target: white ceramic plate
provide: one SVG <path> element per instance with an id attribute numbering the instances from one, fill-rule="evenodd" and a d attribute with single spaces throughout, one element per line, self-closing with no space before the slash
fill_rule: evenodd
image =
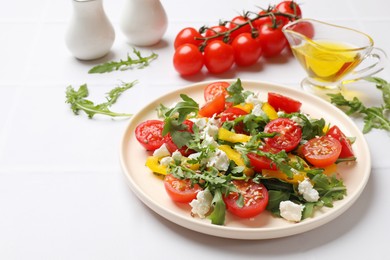
<path id="1" fill-rule="evenodd" d="M 366 142 L 361 132 L 345 114 L 332 105 L 317 97 L 283 86 L 265 82 L 243 81 L 244 89 L 259 93 L 261 98 L 265 100 L 269 91 L 280 93 L 301 101 L 303 104 L 301 110 L 316 118 L 323 118 L 328 122 L 338 125 L 347 136 L 356 136 L 356 141 L 353 146 L 358 161 L 349 166 L 340 164 L 338 170 L 347 188 L 347 196 L 342 200 L 335 202 L 333 208 L 323 208 L 315 213 L 315 217 L 306 219 L 298 223 L 292 223 L 280 218 L 274 217 L 266 211 L 253 219 L 242 219 L 232 216 L 228 213 L 224 226 L 212 225 L 208 219 L 191 218 L 189 205 L 173 203 L 166 193 L 161 179 L 149 171 L 145 164 L 148 154 L 137 141 L 134 134 L 135 127 L 144 120 L 157 118 L 155 109 L 161 103 L 168 106 L 180 100 L 179 93 L 185 93 L 201 104 L 203 103 L 203 89 L 209 82 L 203 82 L 185 87 L 167 94 L 145 106 L 142 110 L 132 117 L 123 135 L 120 154 L 121 165 L 132 189 L 141 201 L 161 216 L 183 227 L 199 232 L 215 236 L 240 239 L 267 239 L 288 236 L 304 232 L 320 226 L 334 219 L 347 210 L 359 197 L 369 178 L 371 167 L 370 153 Z"/>

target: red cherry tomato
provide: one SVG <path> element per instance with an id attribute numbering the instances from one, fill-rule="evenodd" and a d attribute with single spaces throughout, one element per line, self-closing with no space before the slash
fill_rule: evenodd
<path id="1" fill-rule="evenodd" d="M 299 112 L 299 111 L 301 107 L 302 103 L 298 101 L 283 95 L 271 92 L 269 92 L 268 95 L 268 103 L 274 108 L 279 111 L 281 110 L 287 113 L 290 113 Z"/>
<path id="2" fill-rule="evenodd" d="M 300 21 L 299 23 L 292 25 L 291 25 L 290 29 L 299 33 L 305 36 L 310 39 L 311 39 L 314 37 L 315 31 L 313 26 L 312 23 L 311 23 L 307 21 Z"/>
<path id="3" fill-rule="evenodd" d="M 232 44 L 234 51 L 234 55 L 235 63 L 239 66 L 249 66 L 255 64 L 261 56 L 262 52 L 261 43 L 258 37 L 253 39 L 251 33 L 243 33 L 239 35 L 233 40 Z"/>
<path id="4" fill-rule="evenodd" d="M 215 35 L 219 33 L 222 33 L 228 31 L 228 28 L 224 26 L 220 25 L 216 26 L 213 26 L 209 28 L 205 31 L 205 35 L 203 35 L 207 38 Z M 223 41 L 224 37 L 223 35 L 218 37 L 210 39 L 208 42 L 210 42 L 214 40 L 219 40 Z"/>
<path id="5" fill-rule="evenodd" d="M 146 121 L 141 123 L 137 126 L 135 130 L 135 134 L 136 138 L 138 141 L 146 150 L 153 151 L 157 149 L 165 142 L 165 138 L 162 135 L 162 131 L 164 126 L 164 122 L 160 120 L 148 120 Z"/>
<path id="6" fill-rule="evenodd" d="M 280 54 L 287 45 L 287 41 L 281 29 L 283 27 L 279 26 L 277 28 L 273 28 L 271 23 L 267 23 L 262 25 L 258 28 L 259 30 L 259 38 L 263 52 L 263 56 L 268 58 L 269 57 L 274 57 Z"/>
<path id="7" fill-rule="evenodd" d="M 196 199 L 197 193 L 202 190 L 200 186 L 197 184 L 192 185 L 191 181 L 187 179 L 184 180 L 176 178 L 171 174 L 169 174 L 165 176 L 164 181 L 164 186 L 166 190 L 166 191 L 173 201 L 181 203 L 188 203 L 192 201 L 194 199 Z"/>
<path id="8" fill-rule="evenodd" d="M 341 152 L 339 156 L 339 158 L 346 158 L 353 157 L 355 156 L 350 141 L 342 131 L 336 126 L 333 126 L 328 130 L 327 135 L 331 136 L 338 140 L 341 144 L 342 147 Z"/>
<path id="9" fill-rule="evenodd" d="M 230 30 L 233 29 L 238 26 L 247 22 L 248 20 L 249 19 L 242 16 L 235 16 L 228 25 L 228 29 Z M 231 41 L 235 39 L 235 37 L 241 34 L 242 33 L 249 33 L 251 32 L 251 28 L 249 24 L 247 24 L 234 31 L 230 34 L 230 39 Z"/>
<path id="10" fill-rule="evenodd" d="M 234 51 L 232 46 L 223 42 L 219 40 L 215 40 L 210 43 L 205 47 L 204 54 L 204 59 L 205 65 L 210 73 L 216 74 L 224 72 L 230 69 L 234 63 Z"/>
<path id="11" fill-rule="evenodd" d="M 229 121 L 233 121 L 234 120 L 238 117 L 248 114 L 247 112 L 239 108 L 235 107 L 230 107 L 225 110 L 219 115 L 220 117 L 221 122 Z"/>
<path id="12" fill-rule="evenodd" d="M 173 141 L 171 136 L 169 135 L 168 134 L 165 140 L 165 144 L 167 148 L 167 149 L 171 154 L 175 152 L 177 150 L 184 156 L 188 157 L 188 156 L 196 151 L 189 149 L 188 149 L 187 145 L 179 148 Z M 186 120 L 182 123 L 185 124 L 187 127 L 187 129 L 183 130 L 188 132 L 193 133 L 193 122 L 189 120 Z"/>
<path id="13" fill-rule="evenodd" d="M 226 89 L 230 86 L 230 83 L 222 81 L 218 81 L 220 82 L 215 82 L 211 83 L 205 87 L 204 92 L 204 98 L 206 102 L 207 102 L 211 100 L 215 98 L 214 97 L 220 94 L 223 94 L 225 97 L 228 94 Z"/>
<path id="14" fill-rule="evenodd" d="M 267 188 L 262 184 L 258 184 L 252 181 L 242 181 L 234 180 L 233 183 L 240 192 L 244 200 L 244 204 L 241 208 L 238 204 L 237 206 L 237 201 L 239 198 L 239 193 L 235 192 L 231 192 L 226 196 L 223 197 L 227 210 L 233 214 L 241 218 L 252 218 L 258 215 L 264 211 L 268 203 L 269 198 Z"/>
<path id="15" fill-rule="evenodd" d="M 308 162 L 317 167 L 325 167 L 335 163 L 339 156 L 341 152 L 342 147 L 339 141 L 331 136 L 326 135 L 319 137 L 313 138 L 303 145 L 302 152 L 304 157 Z"/>
<path id="16" fill-rule="evenodd" d="M 247 156 L 249 158 L 250 164 L 254 171 L 256 172 L 260 172 L 264 169 L 271 170 L 277 170 L 275 163 L 274 163 L 268 158 L 264 156 L 261 156 L 255 153 L 248 153 Z M 269 152 L 275 154 L 281 151 L 267 145 L 263 146 L 265 147 L 259 149 L 265 152 Z"/>
<path id="17" fill-rule="evenodd" d="M 302 136 L 302 132 L 301 128 L 297 123 L 290 119 L 286 118 L 278 118 L 271 121 L 264 127 L 264 132 L 268 133 L 272 133 L 276 132 L 278 134 L 273 137 L 265 139 L 266 144 L 270 146 L 279 150 L 284 150 L 287 152 L 294 150 L 298 145 L 300 141 Z"/>
<path id="18" fill-rule="evenodd" d="M 174 66 L 177 72 L 179 72 L 181 75 L 186 76 L 193 75 L 199 72 L 202 68 L 204 64 L 204 59 L 202 54 L 198 48 L 198 47 L 192 44 L 183 44 L 177 48 L 174 54 L 173 61 Z"/>
<path id="19" fill-rule="evenodd" d="M 283 1 L 276 5 L 275 9 L 283 13 L 290 14 L 297 16 L 298 19 L 302 17 L 302 13 L 300 8 L 298 4 L 296 2 L 288 0 L 289 1 Z"/>
<path id="20" fill-rule="evenodd" d="M 187 28 L 182 29 L 177 35 L 174 42 L 174 48 L 176 49 L 180 46 L 187 43 L 193 44 L 196 46 L 200 46 L 200 44 L 204 41 L 195 39 L 197 38 L 201 38 L 202 36 L 196 29 L 191 27 L 187 27 Z"/>
<path id="21" fill-rule="evenodd" d="M 234 51 L 232 46 L 221 41 L 216 40 L 209 43 L 204 50 L 204 60 L 206 67 L 210 73 L 216 74 L 224 72 L 228 70 L 233 66 L 234 60 Z"/>
<path id="22" fill-rule="evenodd" d="M 289 22 L 289 20 L 287 17 L 279 15 L 275 15 L 271 16 L 272 15 L 267 15 L 267 16 L 256 19 L 253 23 L 253 25 L 257 28 L 258 28 L 265 24 L 273 24 L 273 19 L 276 19 L 275 24 L 277 24 L 279 26 L 283 26 Z M 259 15 L 264 15 L 270 13 L 264 10 L 260 12 L 259 11 Z M 278 10 L 274 9 L 269 12 L 274 13 Z"/>
<path id="23" fill-rule="evenodd" d="M 211 117 L 215 114 L 218 114 L 222 112 L 225 108 L 225 95 L 221 94 L 216 96 L 215 97 L 215 98 L 209 101 L 204 105 L 200 108 L 198 114 L 203 117 Z"/>

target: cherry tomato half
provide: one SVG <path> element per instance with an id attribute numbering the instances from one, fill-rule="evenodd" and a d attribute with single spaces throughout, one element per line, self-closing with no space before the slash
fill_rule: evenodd
<path id="1" fill-rule="evenodd" d="M 173 142 L 172 137 L 168 134 L 165 140 L 165 144 L 167 148 L 167 149 L 171 154 L 175 152 L 177 150 L 184 156 L 188 157 L 191 154 L 195 152 L 194 150 L 190 149 L 189 150 L 187 146 L 180 147 L 180 148 Z M 189 120 L 186 120 L 182 123 L 187 126 L 187 129 L 183 130 L 188 132 L 193 133 L 193 122 Z"/>
<path id="2" fill-rule="evenodd" d="M 255 64 L 261 56 L 262 52 L 261 43 L 258 37 L 256 38 L 252 37 L 251 33 L 241 33 L 233 40 L 232 44 L 234 51 L 234 55 L 235 63 L 239 66 L 249 66 Z"/>
<path id="3" fill-rule="evenodd" d="M 286 96 L 279 94 L 271 92 L 269 92 L 268 95 L 268 100 L 267 100 L 270 105 L 278 111 L 282 110 L 283 111 L 287 113 L 290 113 L 299 112 L 299 111 L 301 107 L 302 103 L 296 100 Z"/>
<path id="4" fill-rule="evenodd" d="M 247 112 L 239 108 L 235 107 L 229 107 L 219 114 L 221 122 L 229 121 L 233 121 L 234 120 L 238 117 L 248 114 Z"/>
<path id="5" fill-rule="evenodd" d="M 328 130 L 327 135 L 331 136 L 338 140 L 341 144 L 342 147 L 341 152 L 339 156 L 339 158 L 345 158 L 354 157 L 354 153 L 350 141 L 342 131 L 336 126 L 333 126 Z"/>
<path id="6" fill-rule="evenodd" d="M 223 94 L 225 97 L 228 94 L 226 89 L 230 86 L 230 83 L 224 81 L 220 81 L 218 82 L 214 82 L 207 85 L 204 90 L 204 98 L 206 102 L 210 101 L 210 100 L 214 99 L 214 97 L 220 94 Z"/>
<path id="7" fill-rule="evenodd" d="M 242 181 L 234 180 L 233 183 L 240 192 L 243 197 L 244 201 L 244 205 L 241 207 L 237 205 L 237 201 L 239 198 L 239 194 L 236 192 L 232 192 L 226 196 L 223 197 L 227 210 L 233 214 L 241 218 L 252 218 L 258 215 L 264 211 L 268 203 L 269 198 L 267 188 L 262 184 L 258 184 L 252 181 Z"/>
<path id="8" fill-rule="evenodd" d="M 196 199 L 197 193 L 202 190 L 200 186 L 197 184 L 192 185 L 191 181 L 182 179 L 175 178 L 172 174 L 169 174 L 165 176 L 164 181 L 164 186 L 166 190 L 166 191 L 173 201 L 183 203 L 188 203 L 192 201 L 194 199 Z"/>
<path id="9" fill-rule="evenodd" d="M 313 165 L 317 167 L 325 167 L 330 165 L 336 162 L 339 157 L 342 148 L 340 142 L 336 139 L 331 136 L 326 135 L 319 137 L 313 138 L 303 145 L 302 152 L 306 160 Z"/>
<path id="10" fill-rule="evenodd" d="M 266 144 L 270 146 L 279 150 L 284 150 L 287 152 L 294 150 L 298 145 L 300 141 L 302 136 L 302 132 L 301 128 L 297 123 L 290 119 L 286 118 L 278 118 L 271 121 L 264 127 L 264 132 L 268 133 L 272 133 L 276 132 L 277 133 L 274 137 L 265 139 Z"/>
<path id="11" fill-rule="evenodd" d="M 141 123 L 137 126 L 135 130 L 135 134 L 136 138 L 138 141 L 146 150 L 153 151 L 157 149 L 165 142 L 165 138 L 162 135 L 162 131 L 164 126 L 164 122 L 160 120 L 148 120 Z"/>
<path id="12" fill-rule="evenodd" d="M 187 43 L 193 44 L 198 47 L 204 41 L 195 39 L 198 38 L 202 37 L 200 33 L 194 28 L 190 27 L 186 27 L 188 28 L 183 28 L 177 35 L 174 42 L 174 48 L 176 49 L 180 46 Z"/>
<path id="13" fill-rule="evenodd" d="M 198 47 L 192 44 L 187 43 L 182 45 L 177 48 L 174 54 L 173 61 L 174 66 L 177 72 L 179 72 L 181 75 L 186 76 L 193 75 L 199 72 L 202 68 L 204 64 L 204 61 L 203 56 Z"/>
<path id="14" fill-rule="evenodd" d="M 219 40 L 214 40 L 207 45 L 204 50 L 204 59 L 205 65 L 209 72 L 215 74 L 221 73 L 226 71 L 230 69 L 234 63 L 234 51 L 232 46 L 223 42 Z"/>
<path id="15" fill-rule="evenodd" d="M 203 117 L 211 117 L 215 114 L 218 114 L 222 112 L 225 108 L 225 95 L 221 94 L 216 96 L 215 97 L 215 98 L 207 102 L 200 108 L 198 114 Z"/>
<path id="16" fill-rule="evenodd" d="M 261 156 L 255 153 L 248 153 L 247 156 L 249 159 L 251 167 L 252 167 L 255 172 L 260 172 L 265 169 L 270 170 L 277 170 L 275 163 L 274 163 L 268 158 L 264 156 Z M 259 149 L 265 152 L 269 152 L 275 154 L 281 151 L 267 145 L 263 146 L 265 147 Z"/>

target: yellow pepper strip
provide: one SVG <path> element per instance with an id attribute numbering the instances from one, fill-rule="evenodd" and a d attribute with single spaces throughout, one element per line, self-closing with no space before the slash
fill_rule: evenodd
<path id="1" fill-rule="evenodd" d="M 251 112 L 254 106 L 253 103 L 243 103 L 245 104 L 240 104 L 233 106 L 240 109 L 241 109 L 246 112 L 249 113 Z"/>
<path id="2" fill-rule="evenodd" d="M 286 182 L 294 184 L 297 184 L 305 179 L 306 175 L 306 173 L 304 172 L 299 172 L 294 174 L 293 178 L 288 178 L 288 176 L 286 174 L 279 170 L 262 170 L 262 175 L 265 177 L 273 178 L 277 178 Z M 297 161 L 300 159 L 303 161 L 299 156 L 295 156 L 295 155 L 290 154 L 288 155 L 291 160 L 296 162 Z M 306 170 L 310 168 L 308 164 L 305 163 L 304 165 L 304 169 Z"/>
<path id="3" fill-rule="evenodd" d="M 332 164 L 323 168 L 324 170 L 323 174 L 327 175 L 328 176 L 329 176 L 336 173 L 337 171 L 337 166 L 336 164 Z"/>
<path id="4" fill-rule="evenodd" d="M 262 109 L 266 115 L 267 115 L 270 120 L 273 120 L 278 118 L 277 112 L 276 111 L 269 103 L 265 102 L 264 104 L 263 102 Z"/>
<path id="5" fill-rule="evenodd" d="M 243 173 L 248 176 L 252 176 L 254 172 L 253 169 L 246 167 L 243 159 L 240 153 L 232 148 L 228 145 L 221 145 L 217 148 L 219 149 L 226 153 L 227 157 L 231 160 L 235 162 L 238 166 L 243 166 L 245 167 Z"/>
<path id="6" fill-rule="evenodd" d="M 167 167 L 159 163 L 159 158 L 155 156 L 149 156 L 146 161 L 146 164 L 145 164 L 149 169 L 155 173 L 157 173 L 165 175 L 167 174 Z"/>
<path id="7" fill-rule="evenodd" d="M 247 142 L 250 140 L 251 136 L 243 134 L 238 134 L 230 131 L 226 129 L 221 127 L 218 132 L 218 138 L 221 140 L 227 141 L 233 143 L 243 142 Z"/>

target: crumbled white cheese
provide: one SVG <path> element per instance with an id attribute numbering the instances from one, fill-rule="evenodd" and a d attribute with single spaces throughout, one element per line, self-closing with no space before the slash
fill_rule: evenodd
<path id="1" fill-rule="evenodd" d="M 177 161 L 181 161 L 182 157 L 182 153 L 181 155 L 180 151 L 177 150 L 171 154 L 173 155 L 171 156 L 173 160 Z"/>
<path id="2" fill-rule="evenodd" d="M 209 118 L 208 123 L 210 125 L 216 126 L 219 127 L 221 126 L 221 122 L 220 119 L 215 118 L 215 115 L 212 116 L 214 117 Z"/>
<path id="3" fill-rule="evenodd" d="M 165 144 L 165 143 L 162 145 L 157 149 L 153 152 L 153 156 L 160 158 L 168 156 L 170 156 L 170 153 Z"/>
<path id="4" fill-rule="evenodd" d="M 280 215 L 285 219 L 289 221 L 295 222 L 299 222 L 301 220 L 302 216 L 302 212 L 304 208 L 304 206 L 299 204 L 297 204 L 291 201 L 281 201 L 279 205 Z"/>
<path id="5" fill-rule="evenodd" d="M 188 156 L 189 159 L 197 159 L 201 154 L 201 152 L 196 152 L 198 153 L 193 153 Z"/>
<path id="6" fill-rule="evenodd" d="M 215 153 L 208 159 L 207 163 L 207 167 L 214 167 L 219 170 L 221 171 L 225 171 L 228 169 L 230 161 L 228 157 L 225 152 L 219 149 L 216 149 Z"/>
<path id="7" fill-rule="evenodd" d="M 194 118 L 190 119 L 199 129 L 201 131 L 206 127 L 207 123 L 207 119 L 203 117 L 201 118 Z"/>
<path id="8" fill-rule="evenodd" d="M 251 112 L 253 115 L 258 116 L 264 116 L 265 114 L 265 113 L 262 109 L 262 105 L 260 104 L 256 104 L 253 108 Z"/>
<path id="9" fill-rule="evenodd" d="M 207 124 L 203 131 L 202 130 L 200 134 L 202 139 L 204 139 L 207 137 L 205 136 L 210 136 L 214 139 L 216 138 L 218 133 L 219 127 L 215 126 L 216 125 Z"/>
<path id="10" fill-rule="evenodd" d="M 172 157 L 168 156 L 163 158 L 160 160 L 160 165 L 167 166 L 172 162 L 173 162 L 173 161 Z"/>
<path id="11" fill-rule="evenodd" d="M 258 98 L 258 94 L 250 94 L 245 100 L 246 103 L 251 103 L 255 105 L 262 105 L 263 103 L 259 97 Z"/>
<path id="12" fill-rule="evenodd" d="M 306 178 L 301 182 L 299 183 L 298 188 L 298 192 L 303 195 L 303 198 L 308 202 L 315 202 L 319 200 L 319 194 L 317 190 L 313 188 L 313 186 L 309 179 L 307 178 Z"/>
<path id="13" fill-rule="evenodd" d="M 219 145 L 212 136 L 208 135 L 205 135 L 205 137 L 202 142 L 201 145 L 203 147 L 215 147 L 215 148 L 219 146 Z"/>
<path id="14" fill-rule="evenodd" d="M 213 198 L 211 192 L 208 190 L 202 190 L 197 193 L 197 195 L 196 199 L 192 200 L 189 204 L 192 208 L 191 212 L 195 215 L 197 215 L 201 218 L 205 218 L 206 214 L 209 212 Z"/>

